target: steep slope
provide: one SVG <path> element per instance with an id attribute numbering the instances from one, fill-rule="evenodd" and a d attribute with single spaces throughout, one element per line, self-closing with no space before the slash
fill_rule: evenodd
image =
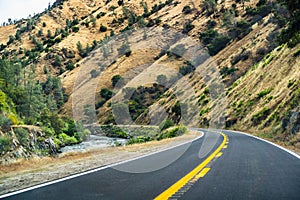
<path id="1" fill-rule="evenodd" d="M 201 0 L 180 1 L 170 0 L 163 1 L 112 0 L 102 1 L 82 0 L 60 0 L 55 3 L 52 8 L 28 20 L 22 20 L 13 25 L 0 28 L 0 49 L 3 59 L 12 59 L 15 64 L 20 64 L 25 73 L 34 68 L 35 79 L 45 84 L 50 77 L 59 77 L 62 85 L 59 103 L 55 110 L 61 115 L 67 115 L 82 121 L 87 125 L 93 124 L 130 123 L 158 125 L 164 118 L 169 118 L 175 122 L 191 126 L 212 127 L 220 128 L 225 127 L 251 131 L 255 133 L 265 132 L 262 136 L 276 137 L 284 141 L 290 141 L 299 146 L 299 139 L 295 134 L 299 132 L 297 103 L 299 99 L 299 53 L 294 53 L 300 48 L 297 44 L 292 48 L 280 44 L 278 38 L 284 28 L 296 26 L 297 19 L 293 22 L 286 20 L 291 16 L 296 16 L 297 10 L 288 8 L 280 1 L 255 0 L 245 1 Z M 126 121 L 115 113 L 125 113 Z"/>

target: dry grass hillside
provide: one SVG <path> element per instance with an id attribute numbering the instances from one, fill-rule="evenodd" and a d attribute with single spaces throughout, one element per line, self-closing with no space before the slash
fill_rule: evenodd
<path id="1" fill-rule="evenodd" d="M 185 123 L 186 125 L 206 127 L 210 126 L 231 128 L 249 131 L 280 140 L 299 147 L 299 128 L 297 124 L 300 117 L 295 115 L 299 110 L 299 59 L 298 53 L 299 45 L 291 49 L 285 45 L 279 46 L 276 39 L 285 25 L 282 21 L 289 15 L 284 7 L 276 1 L 251 0 L 247 1 L 228 1 L 220 0 L 213 4 L 209 4 L 210 0 L 176 0 L 159 1 L 153 0 L 110 0 L 104 1 L 82 0 L 58 1 L 51 9 L 28 20 L 19 21 L 14 25 L 0 27 L 0 35 L 1 53 L 21 59 L 25 68 L 34 65 L 39 80 L 43 81 L 48 76 L 60 76 L 65 91 L 69 97 L 60 112 L 70 115 L 87 123 L 116 123 L 114 116 L 114 106 L 121 107 L 114 102 L 122 100 L 137 117 L 130 123 L 152 124 L 162 116 L 170 118 L 177 123 Z M 166 88 L 163 95 L 154 95 L 157 88 L 153 83 L 157 81 L 160 74 Z M 121 88 L 115 87 L 111 80 L 118 74 L 123 82 Z M 129 89 L 136 95 L 136 99 L 123 97 Z M 201 47 L 200 50 L 192 51 L 195 46 Z M 146 86 L 135 93 L 135 88 Z M 177 79 L 177 84 L 168 84 Z M 147 95 L 139 94 L 144 89 Z M 111 94 L 117 94 L 113 99 Z"/>

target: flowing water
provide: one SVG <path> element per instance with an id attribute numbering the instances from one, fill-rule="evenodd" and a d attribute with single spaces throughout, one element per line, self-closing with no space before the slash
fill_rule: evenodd
<path id="1" fill-rule="evenodd" d="M 60 150 L 62 153 L 78 151 L 84 152 L 85 151 L 93 149 L 109 147 L 111 146 L 124 145 L 126 144 L 126 139 L 116 138 L 111 138 L 103 136 L 91 135 L 89 139 L 88 140 L 76 145 L 68 146 L 61 148 Z"/>

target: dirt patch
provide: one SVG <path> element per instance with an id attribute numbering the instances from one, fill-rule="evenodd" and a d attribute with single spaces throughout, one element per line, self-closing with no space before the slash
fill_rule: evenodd
<path id="1" fill-rule="evenodd" d="M 78 173 L 102 166 L 111 164 L 130 159 L 144 155 L 184 143 L 185 142 L 190 141 L 198 137 L 201 133 L 194 131 L 190 131 L 189 133 L 179 137 L 158 141 L 154 141 L 142 144 L 136 144 L 123 147 L 113 147 L 91 150 L 87 152 L 78 152 L 62 154 L 57 157 L 34 158 L 30 160 L 21 160 L 17 163 L 8 165 L 0 166 L 0 194 L 4 194 L 10 192 L 18 190 L 49 181 L 61 178 L 73 174 Z"/>

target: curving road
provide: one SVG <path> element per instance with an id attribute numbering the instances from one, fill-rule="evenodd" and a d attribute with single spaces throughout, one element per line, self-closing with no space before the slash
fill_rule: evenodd
<path id="1" fill-rule="evenodd" d="M 21 191 L 0 196 L 0 198 L 25 200 L 30 199 L 100 199 L 167 199 L 235 199 L 239 200 L 248 199 L 273 199 L 300 199 L 300 157 L 259 139 L 231 131 L 223 131 L 223 135 L 216 131 L 201 130 L 206 134 L 200 138 L 190 143 L 131 161 L 101 168 L 85 173 L 41 185 Z"/>

